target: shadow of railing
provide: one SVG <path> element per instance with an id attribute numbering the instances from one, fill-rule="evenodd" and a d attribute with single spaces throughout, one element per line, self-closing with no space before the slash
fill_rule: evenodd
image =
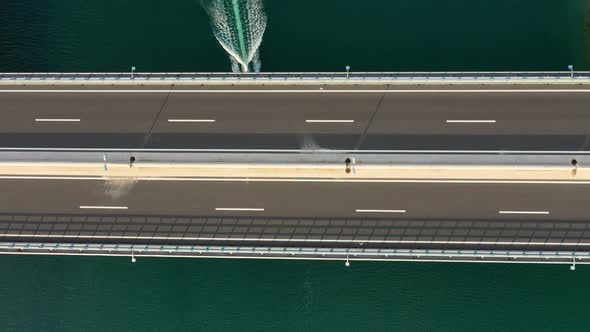
<path id="1" fill-rule="evenodd" d="M 120 215 L 42 214 L 17 212 L 0 214 L 0 241 L 43 242 L 66 242 L 91 243 L 172 244 L 211 245 L 228 244 L 270 246 L 326 247 L 401 248 L 424 249 L 436 248 L 463 249 L 498 249 L 507 248 L 512 250 L 538 248 L 549 249 L 576 248 L 580 250 L 590 250 L 590 225 L 585 221 L 533 221 L 529 220 L 417 219 L 351 218 L 302 218 L 223 216 Z"/>

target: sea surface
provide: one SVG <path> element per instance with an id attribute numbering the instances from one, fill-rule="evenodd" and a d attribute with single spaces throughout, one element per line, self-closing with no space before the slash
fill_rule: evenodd
<path id="1" fill-rule="evenodd" d="M 427 331 L 587 331 L 590 266 L 580 266 L 573 272 L 565 265 L 407 263 L 354 262 L 347 268 L 342 262 L 246 260 L 235 259 L 221 260 L 174 258 L 140 258 L 133 265 L 129 258 L 4 256 L 0 260 L 0 321 L 4 330 L 55 331 L 103 330 L 108 331 Z"/>
<path id="2" fill-rule="evenodd" d="M 570 63 L 580 70 L 590 70 L 590 22 L 587 14 L 589 0 L 264 0 L 268 22 L 261 49 L 262 71 L 344 71 L 347 64 L 355 71 L 566 70 Z M 127 71 L 134 65 L 138 71 L 152 72 L 195 71 L 227 71 L 231 69 L 228 57 L 213 35 L 209 19 L 199 0 L 1 0 L 0 5 L 0 71 L 50 71 L 54 72 Z"/>
<path id="3" fill-rule="evenodd" d="M 394 331 L 422 330 L 485 331 L 589 331 L 586 305 L 590 296 L 590 267 L 580 266 L 573 272 L 565 265 L 367 262 L 353 261 L 348 269 L 342 262 L 139 258 L 133 265 L 128 258 L 0 255 L 0 330 L 17 331 Z M 571 63 L 579 70 L 590 70 L 590 3 L 582 0 L 264 0 L 268 24 L 261 49 L 262 71 L 342 71 L 347 64 L 357 71 L 566 70 Z M 212 33 L 209 19 L 198 0 L 0 0 L 0 71 L 15 72 L 127 71 L 134 65 L 140 71 L 230 71 L 230 61 Z"/>

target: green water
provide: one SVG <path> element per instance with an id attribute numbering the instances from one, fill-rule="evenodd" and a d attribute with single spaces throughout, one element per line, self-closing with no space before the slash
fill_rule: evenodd
<path id="1" fill-rule="evenodd" d="M 581 265 L 572 273 L 567 266 L 388 263 L 354 262 L 349 269 L 339 262 L 160 259 L 140 258 L 135 265 L 126 258 L 0 256 L 0 330 L 58 331 L 101 330 L 309 331 L 502 330 L 589 330 L 585 305 L 590 294 L 590 268 Z M 336 71 L 350 64 L 354 70 L 565 70 L 570 62 L 578 69 L 590 69 L 590 37 L 586 14 L 588 3 L 583 0 L 338 0 L 267 0 L 268 27 L 261 50 L 263 71 Z M 141 71 L 228 71 L 231 66 L 227 56 L 212 34 L 207 17 L 197 0 L 4 0 L 0 2 L 0 71 L 124 71 L 134 64 Z"/>
<path id="2" fill-rule="evenodd" d="M 54 330 L 126 330 L 282 331 L 355 331 L 458 330 L 472 331 L 493 330 L 578 330 L 588 330 L 586 306 L 590 291 L 587 281 L 590 276 L 590 268 L 580 267 L 573 273 L 567 266 L 529 265 L 501 265 L 418 263 L 384 263 L 354 262 L 347 268 L 340 262 L 216 260 L 140 258 L 133 265 L 128 258 L 89 258 L 0 256 L 3 272 L 0 276 L 0 320 L 5 329 Z"/>
<path id="3" fill-rule="evenodd" d="M 241 57 L 244 59 L 248 59 L 247 58 L 246 38 L 244 34 L 244 29 L 242 24 L 239 4 L 236 0 L 232 3 L 233 5 L 233 15 L 235 18 L 237 30 L 239 38 L 240 48 Z"/>
<path id="4" fill-rule="evenodd" d="M 268 24 L 261 51 L 263 71 L 343 71 L 346 64 L 358 71 L 470 70 L 567 70 L 567 64 L 574 64 L 577 69 L 590 69 L 590 37 L 585 28 L 587 0 L 302 0 L 265 0 Z M 127 71 L 133 64 L 141 71 L 230 71 L 229 58 L 212 34 L 208 18 L 198 0 L 1 0 L 0 5 L 0 71 Z"/>

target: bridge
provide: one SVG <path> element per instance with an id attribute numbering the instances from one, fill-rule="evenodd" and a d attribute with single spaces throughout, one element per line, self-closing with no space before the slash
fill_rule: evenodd
<path id="1" fill-rule="evenodd" d="M 123 81 L 128 80 L 161 82 L 166 81 L 173 81 L 178 84 L 182 81 L 204 81 L 210 83 L 217 80 L 224 81 L 273 81 L 277 83 L 285 80 L 289 83 L 295 83 L 299 84 L 303 81 L 340 81 L 344 80 L 351 81 L 379 82 L 427 81 L 435 82 L 439 80 L 462 80 L 468 82 L 472 80 L 484 81 L 489 80 L 501 81 L 505 80 L 517 82 L 522 79 L 530 81 L 541 80 L 547 81 L 556 80 L 584 81 L 590 78 L 590 71 L 574 71 L 573 67 L 568 71 L 521 71 L 489 72 L 359 72 L 258 72 L 236 73 L 214 72 L 209 73 L 189 72 L 172 72 L 168 73 L 162 72 L 153 73 L 145 72 L 135 72 L 134 66 L 129 72 L 89 73 L 0 73 L 0 81 L 22 83 L 28 81 L 56 81 L 67 82 L 72 80 L 97 82 L 104 81 Z"/>
<path id="2" fill-rule="evenodd" d="M 590 120 L 587 109 L 590 96 L 587 74 L 555 73 L 543 77 L 489 72 L 492 83 L 439 73 L 428 83 L 383 83 L 373 79 L 360 85 L 358 73 L 333 78 L 337 83 L 313 82 L 298 83 L 288 76 L 284 82 L 274 84 L 281 74 L 239 78 L 226 74 L 230 84 L 169 83 L 183 78 L 161 75 L 159 84 L 138 84 L 149 79 L 136 73 L 133 79 L 121 77 L 118 84 L 112 74 L 0 74 L 0 184 L 0 252 L 32 254 L 74 254 L 213 257 L 513 262 L 584 263 L 590 260 L 587 199 L 590 188 L 590 172 L 584 166 L 590 162 Z M 462 83 L 441 83 L 449 77 Z M 202 74 L 191 76 L 191 80 L 203 80 Z M 331 75 L 312 77 L 320 82 Z"/>

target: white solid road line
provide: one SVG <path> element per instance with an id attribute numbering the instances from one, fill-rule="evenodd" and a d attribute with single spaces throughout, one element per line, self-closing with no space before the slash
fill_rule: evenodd
<path id="1" fill-rule="evenodd" d="M 446 123 L 496 123 L 496 120 L 446 120 Z"/>
<path id="2" fill-rule="evenodd" d="M 356 209 L 356 212 L 359 213 L 406 213 L 406 210 L 388 210 L 370 209 Z"/>
<path id="3" fill-rule="evenodd" d="M 499 214 L 521 214 L 540 215 L 547 215 L 551 213 L 548 211 L 498 211 Z"/>
<path id="4" fill-rule="evenodd" d="M 35 122 L 78 122 L 82 121 L 79 119 L 69 118 L 61 118 L 63 119 L 55 118 L 37 118 L 36 117 Z"/>
<path id="5" fill-rule="evenodd" d="M 306 123 L 353 123 L 356 121 L 354 120 L 330 120 L 312 119 L 308 119 L 310 120 L 305 120 Z"/>
<path id="6" fill-rule="evenodd" d="M 217 121 L 214 119 L 168 119 L 168 122 L 173 123 L 213 123 Z"/>
<path id="7" fill-rule="evenodd" d="M 348 93 L 346 94 L 354 93 L 590 93 L 590 89 L 497 89 L 472 89 L 450 90 L 382 90 L 377 89 L 369 90 L 331 90 L 327 89 L 321 90 L 316 89 L 310 90 L 254 90 L 250 89 L 246 90 L 176 90 L 168 89 L 164 90 L 160 89 L 148 90 L 119 90 L 115 89 L 105 90 L 38 90 L 12 90 L 2 89 L 0 93 L 144 93 L 230 93 L 257 93 L 261 94 L 278 93 L 291 93 L 295 94 L 310 93 Z"/>
<path id="8" fill-rule="evenodd" d="M 129 208 L 125 206 L 81 206 L 78 208 L 83 209 L 103 209 L 120 210 L 126 210 Z"/>
<path id="9" fill-rule="evenodd" d="M 216 211 L 256 211 L 260 212 L 261 211 L 265 211 L 265 209 L 263 208 L 215 208 Z"/>
<path id="10" fill-rule="evenodd" d="M 556 155 L 590 155 L 590 151 L 572 150 L 564 150 L 560 151 L 556 150 L 350 150 L 308 149 L 152 149 L 130 148 L 47 148 L 39 147 L 35 148 L 21 147 L 0 147 L 0 151 L 36 151 L 51 152 L 56 151 L 65 152 L 63 151 L 84 152 L 133 152 L 195 152 L 218 153 L 234 152 L 253 153 L 318 153 L 335 154 L 344 153 L 367 154 L 373 153 L 378 154 L 388 153 L 395 154 L 487 154 L 516 155 L 522 154 L 541 155 L 545 154 Z"/>
<path id="11" fill-rule="evenodd" d="M 438 183 L 449 184 L 529 184 L 533 185 L 537 184 L 578 185 L 590 185 L 590 181 L 578 181 L 566 180 L 562 181 L 556 180 L 541 180 L 537 181 L 533 180 L 466 180 L 426 179 L 422 180 L 408 179 L 333 179 L 329 178 L 311 179 L 287 178 L 203 178 L 196 177 L 194 178 L 182 177 L 138 177 L 134 180 L 141 181 L 157 181 L 202 182 L 306 182 L 329 183 L 429 183 L 434 184 Z M 52 176 L 0 175 L 0 180 L 62 180 L 79 181 L 83 180 L 92 181 L 111 181 L 119 179 L 101 176 Z"/>

